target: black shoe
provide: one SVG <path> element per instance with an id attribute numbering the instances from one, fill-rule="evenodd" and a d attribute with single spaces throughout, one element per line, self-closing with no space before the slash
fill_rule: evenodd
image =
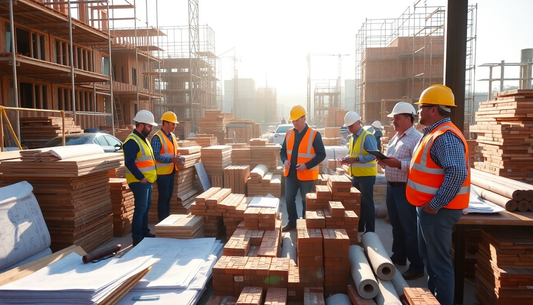
<path id="1" fill-rule="evenodd" d="M 403 273 L 402 274 L 403 278 L 406 280 L 414 280 L 424 276 L 425 275 L 424 272 L 417 272 L 413 270 L 409 269 Z"/>
<path id="2" fill-rule="evenodd" d="M 135 241 L 132 243 L 132 247 L 134 247 L 139 244 L 142 240 L 138 240 L 140 241 Z"/>
<path id="3" fill-rule="evenodd" d="M 155 236 L 156 235 L 150 232 L 144 235 L 144 237 L 150 238 L 154 238 Z"/>
<path id="4" fill-rule="evenodd" d="M 396 259 L 391 256 L 390 258 L 393 263 L 400 266 L 404 266 L 406 265 L 406 261 L 401 261 Z"/>
<path id="5" fill-rule="evenodd" d="M 282 228 L 282 232 L 288 232 L 293 230 L 297 227 L 294 226 L 296 225 L 288 224 Z"/>

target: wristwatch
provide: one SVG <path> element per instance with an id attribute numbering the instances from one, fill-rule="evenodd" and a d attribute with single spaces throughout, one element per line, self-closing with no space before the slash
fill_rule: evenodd
<path id="1" fill-rule="evenodd" d="M 356 162 L 359 162 L 360 158 L 359 160 L 359 157 L 356 157 Z"/>

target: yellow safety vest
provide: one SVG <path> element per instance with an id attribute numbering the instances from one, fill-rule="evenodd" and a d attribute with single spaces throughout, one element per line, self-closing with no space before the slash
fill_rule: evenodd
<path id="1" fill-rule="evenodd" d="M 135 163 L 137 167 L 143 174 L 149 183 L 154 183 L 157 179 L 157 175 L 155 166 L 155 162 L 151 145 L 145 141 L 135 134 L 131 133 L 124 142 L 124 145 L 127 141 L 131 140 L 135 141 L 139 147 L 139 151 L 136 157 Z M 125 171 L 127 182 L 128 184 L 134 182 L 140 182 L 131 172 L 127 167 Z"/>
<path id="2" fill-rule="evenodd" d="M 370 176 L 376 176 L 377 172 L 376 159 L 366 163 L 359 162 L 355 162 L 350 165 L 350 174 L 357 177 Z M 369 154 L 364 148 L 365 140 L 367 136 L 373 136 L 372 134 L 364 129 L 362 131 L 354 145 L 354 136 L 351 137 L 350 142 L 350 157 L 358 157 L 360 158 Z"/>

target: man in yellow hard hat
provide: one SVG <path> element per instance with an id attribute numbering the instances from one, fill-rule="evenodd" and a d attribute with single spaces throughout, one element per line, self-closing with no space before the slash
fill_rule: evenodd
<path id="1" fill-rule="evenodd" d="M 153 114 L 147 110 L 140 110 L 133 119 L 135 123 L 135 128 L 131 134 L 127 137 L 123 144 L 123 151 L 126 169 L 125 173 L 127 182 L 134 196 L 135 205 L 132 223 L 132 233 L 133 245 L 135 246 L 146 237 L 155 237 L 148 227 L 148 214 L 151 206 L 152 198 L 152 185 L 157 179 L 154 156 L 152 148 L 146 138 L 157 124 L 155 123 Z"/>
<path id="2" fill-rule="evenodd" d="M 422 92 L 419 100 L 416 104 L 420 105 L 418 111 L 420 123 L 425 126 L 421 140 L 415 149 L 410 164 L 406 189 L 406 196 L 410 204 L 417 206 L 418 226 L 418 241 L 420 254 L 428 272 L 428 287 L 442 305 L 454 305 L 454 273 L 451 254 L 452 232 L 453 227 L 461 217 L 463 208 L 468 207 L 470 195 L 470 174 L 468 145 L 462 133 L 450 120 L 451 107 L 455 107 L 454 95 L 451 89 L 443 85 L 432 85 Z"/>
<path id="3" fill-rule="evenodd" d="M 170 215 L 170 202 L 173 194 L 175 175 L 178 170 L 178 164 L 181 163 L 181 157 L 178 151 L 178 144 L 174 131 L 178 122 L 176 114 L 171 111 L 167 111 L 162 115 L 161 120 L 162 124 L 160 130 L 152 136 L 151 143 L 154 151 L 155 163 L 157 172 L 158 202 L 158 219 L 161 221 Z"/>
<path id="4" fill-rule="evenodd" d="M 292 121 L 294 128 L 287 131 L 285 138 L 280 151 L 280 156 L 281 160 L 284 164 L 285 188 L 285 194 L 288 217 L 288 224 L 283 227 L 282 231 L 287 232 L 296 228 L 296 221 L 298 217 L 296 202 L 296 197 L 299 189 L 302 200 L 302 214 L 305 218 L 306 206 L 306 194 L 311 192 L 313 188 L 315 179 L 318 179 L 319 169 L 319 164 L 326 158 L 326 152 L 320 133 L 313 129 L 309 128 L 306 122 L 306 111 L 302 106 L 298 105 L 291 108 L 289 120 Z"/>

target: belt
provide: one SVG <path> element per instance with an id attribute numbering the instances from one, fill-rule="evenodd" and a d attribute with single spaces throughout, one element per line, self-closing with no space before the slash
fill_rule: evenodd
<path id="1" fill-rule="evenodd" d="M 387 185 L 391 187 L 393 187 L 406 186 L 406 182 L 387 182 Z"/>

